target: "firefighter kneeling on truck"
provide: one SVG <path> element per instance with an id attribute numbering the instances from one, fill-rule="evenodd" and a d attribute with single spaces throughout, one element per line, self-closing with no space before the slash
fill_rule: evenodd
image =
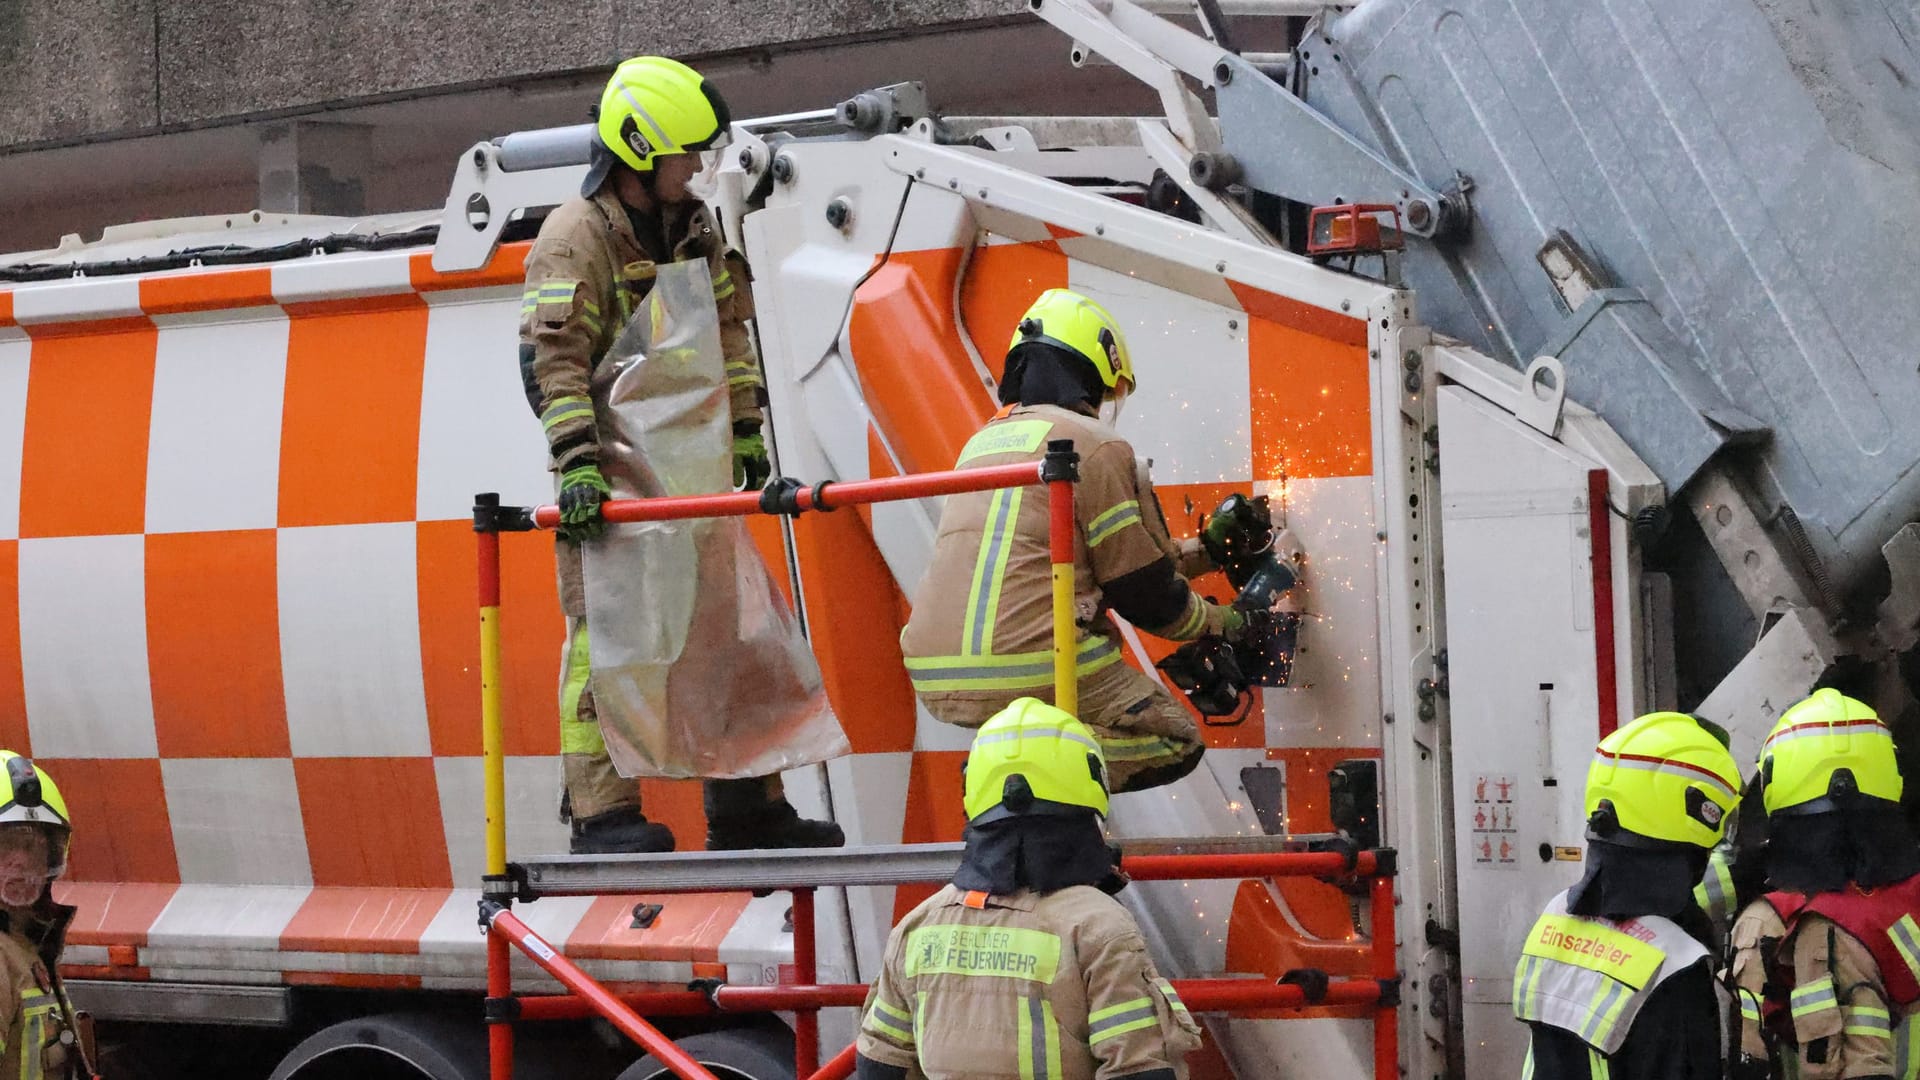
<path id="1" fill-rule="evenodd" d="M 1740 1033 L 1730 1074 L 1738 1080 L 1841 1078 L 1911 1078 L 1920 1072 L 1920 850 L 1900 803 L 1904 788 L 1890 731 L 1870 707 L 1833 689 L 1823 689 L 1784 712 L 1761 747 L 1758 783 L 1767 820 L 1766 872 L 1774 891 L 1748 905 L 1733 926 L 1731 980 L 1738 1003 Z"/>
<path id="2" fill-rule="evenodd" d="M 1184 1055 L 1199 1046 L 1199 1029 L 1169 983 L 1158 976 L 1133 916 L 1111 896 L 1125 885 L 1100 823 L 1109 806 L 1100 746 L 1089 729 L 1063 710 L 1023 697 L 984 723 L 976 736 L 964 771 L 965 851 L 954 881 L 905 916 L 889 937 L 881 971 L 867 999 L 857 1045 L 859 1080 L 957 1080 L 1174 1080 L 1184 1074 Z"/>
<path id="3" fill-rule="evenodd" d="M 660 263 L 702 260 L 710 267 L 731 402 L 736 486 L 757 487 L 768 477 L 768 456 L 761 433 L 765 388 L 746 320 L 752 315 L 745 262 L 724 245 L 699 197 L 697 177 L 728 134 L 729 110 L 717 90 L 694 70 L 669 58 L 643 55 L 618 66 L 598 104 L 589 168 L 578 197 L 548 214 L 527 257 L 518 359 L 527 399 L 545 432 L 561 516 L 557 542 L 558 588 L 568 630 L 560 687 L 560 727 L 565 789 L 562 818 L 572 822 L 572 853 L 661 852 L 676 846 L 670 829 L 643 816 L 636 782 L 619 776 L 609 756 L 595 711 L 580 544 L 600 532 L 611 487 L 601 471 L 600 431 L 590 390 L 594 373 L 635 311 L 641 309 Z M 831 822 L 803 820 L 785 798 L 779 775 L 704 781 L 708 849 L 823 847 L 843 844 L 842 830 Z"/>
<path id="4" fill-rule="evenodd" d="M 1706 916 L 1694 903 L 1693 890 L 1737 800 L 1739 776 L 1724 733 L 1687 714 L 1665 712 L 1645 715 L 1602 740 L 1589 770 L 1584 804 L 1588 822 L 1585 876 L 1572 889 L 1555 896 L 1527 936 L 1514 977 L 1514 1011 L 1531 1028 L 1524 1078 L 1543 1080 L 1717 1080 L 1721 1075 L 1718 1008 Z"/>
<path id="5" fill-rule="evenodd" d="M 1207 635 L 1234 637 L 1245 627 L 1242 613 L 1194 594 L 1186 576 L 1212 568 L 1197 543 L 1178 546 L 1171 540 L 1156 495 L 1110 420 L 1135 384 L 1133 369 L 1119 323 L 1100 305 L 1067 289 L 1043 292 L 1016 327 L 998 394 L 1004 408 L 963 447 L 956 469 L 1041 461 L 1051 440 L 1071 440 L 1080 462 L 1075 494 L 1077 651 L 1080 717 L 1100 741 L 1113 793 L 1170 784 L 1194 770 L 1205 750 L 1193 717 L 1159 683 L 1122 662 L 1123 642 L 1107 611 L 1158 637 L 1185 642 Z M 950 495 L 946 499 L 929 568 L 913 598 L 912 615 L 900 638 L 916 696 L 937 720 L 974 729 L 1024 695 L 1051 701 L 1053 680 L 1049 505 L 1043 487 Z"/>
<path id="6" fill-rule="evenodd" d="M 97 1075 L 92 1065 L 91 1034 L 85 1019 L 72 1008 L 57 970 L 75 908 L 53 902 L 50 883 L 65 870 L 71 832 L 67 806 L 52 778 L 27 758 L 0 749 L 0 924 L 0 1032 L 4 1032 L 4 1046 L 0 1048 L 0 1077 L 24 1080 L 83 1080 Z"/>

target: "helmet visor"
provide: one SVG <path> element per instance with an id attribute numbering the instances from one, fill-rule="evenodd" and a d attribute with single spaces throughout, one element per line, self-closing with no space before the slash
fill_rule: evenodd
<path id="1" fill-rule="evenodd" d="M 690 196 L 700 201 L 711 202 L 719 192 L 719 174 L 721 170 L 722 156 L 719 146 L 714 149 L 704 151 L 700 170 L 687 181 L 687 191 Z M 722 132 L 721 139 L 726 139 L 726 133 Z"/>

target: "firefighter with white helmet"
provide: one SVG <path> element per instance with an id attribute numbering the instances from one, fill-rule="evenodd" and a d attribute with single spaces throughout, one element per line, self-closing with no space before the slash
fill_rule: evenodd
<path id="1" fill-rule="evenodd" d="M 1023 697 L 980 726 L 965 768 L 964 803 L 968 818 L 962 864 L 951 883 L 908 914 L 890 934 L 881 972 L 867 999 L 858 1040 L 857 1075 L 863 1080 L 958 1080 L 1172 1080 L 1185 1075 L 1184 1056 L 1199 1045 L 1198 1028 L 1170 984 L 1158 976 L 1133 916 L 1110 895 L 1124 886 L 1101 825 L 1109 804 L 1100 744 L 1089 729 L 1063 710 Z"/>
<path id="2" fill-rule="evenodd" d="M 1758 779 L 1767 820 L 1766 873 L 1773 891 L 1746 906 L 1733 928 L 1731 978 L 1741 1020 L 1732 1074 L 1742 1080 L 1784 1075 L 1811 1078 L 1913 1077 L 1920 1068 L 1920 870 L 1920 850 L 1901 805 L 1903 786 L 1891 732 L 1868 705 L 1828 687 L 1784 712 L 1762 746 Z"/>
<path id="3" fill-rule="evenodd" d="M 73 908 L 53 902 L 50 883 L 65 871 L 72 826 L 65 801 L 51 776 L 26 757 L 0 749 L 0 920 L 5 920 L 0 933 L 0 1029 L 5 1044 L 0 1049 L 0 1076 L 33 1080 L 94 1076 L 81 1040 L 82 1029 L 57 973 Z"/>
<path id="4" fill-rule="evenodd" d="M 1585 875 L 1573 888 L 1554 897 L 1526 937 L 1514 978 L 1514 1013 L 1531 1028 L 1524 1076 L 1541 1080 L 1717 1080 L 1721 1075 L 1719 1012 L 1714 986 L 1710 928 L 1692 895 L 1738 796 L 1739 776 L 1723 732 L 1688 714 L 1661 711 L 1641 717 L 1602 739 L 1588 773 L 1585 802 L 1588 824 Z"/>
<path id="5" fill-rule="evenodd" d="M 714 86 L 690 67 L 666 57 L 641 56 L 618 65 L 598 104 L 589 169 L 579 197 L 549 213 L 528 256 L 520 326 L 520 368 L 528 402 L 542 424 L 558 489 L 561 523 L 557 548 L 560 599 L 569 626 L 559 691 L 567 816 L 573 823 L 573 852 L 671 851 L 672 832 L 642 815 L 636 783 L 619 777 L 608 755 L 588 682 L 590 659 L 579 542 L 598 534 L 610 487 L 600 468 L 600 440 L 590 388 L 593 372 L 650 289 L 656 264 L 699 259 L 710 266 L 732 406 L 736 486 L 758 486 L 768 477 L 768 456 L 761 433 L 766 390 L 746 321 L 752 314 L 745 263 L 720 235 L 698 194 L 708 152 L 724 144 L 731 123 L 726 103 Z M 775 777 L 706 781 L 709 848 L 836 846 L 844 841 L 837 825 L 798 818 Z"/>
<path id="6" fill-rule="evenodd" d="M 1108 611 L 1155 636 L 1177 641 L 1238 633 L 1245 621 L 1239 612 L 1196 595 L 1185 575 L 1211 568 L 1195 542 L 1182 549 L 1171 540 L 1156 496 L 1129 445 L 1109 422 L 1135 384 L 1134 370 L 1119 322 L 1102 306 L 1076 291 L 1048 289 L 1031 306 L 1013 334 L 998 395 L 1003 407 L 961 450 L 956 469 L 1041 461 L 1052 440 L 1071 440 L 1081 462 L 1075 492 L 1077 645 L 1080 718 L 1101 741 L 1114 793 L 1139 790 L 1176 781 L 1196 767 L 1205 749 L 1192 716 L 1159 683 L 1122 662 L 1123 643 Z M 900 640 L 917 697 L 935 718 L 974 729 L 1022 695 L 1051 701 L 1053 673 L 1048 499 L 1038 487 L 951 495 L 946 500 L 928 570 L 914 594 L 912 614 Z"/>

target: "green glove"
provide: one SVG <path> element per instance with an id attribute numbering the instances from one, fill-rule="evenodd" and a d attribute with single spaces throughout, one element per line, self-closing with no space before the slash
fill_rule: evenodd
<path id="1" fill-rule="evenodd" d="M 1221 612 L 1221 636 L 1231 640 L 1237 639 L 1245 628 L 1247 623 L 1247 617 L 1237 608 L 1230 605 L 1217 605 Z"/>
<path id="2" fill-rule="evenodd" d="M 590 462 L 567 470 L 562 476 L 558 500 L 561 522 L 558 532 L 561 538 L 576 543 L 599 535 L 604 525 L 601 505 L 610 495 L 610 486 L 595 463 Z"/>
<path id="3" fill-rule="evenodd" d="M 763 436 L 758 430 L 743 434 L 736 433 L 733 441 L 734 485 L 736 489 L 758 489 L 764 486 L 771 474 L 770 460 Z"/>

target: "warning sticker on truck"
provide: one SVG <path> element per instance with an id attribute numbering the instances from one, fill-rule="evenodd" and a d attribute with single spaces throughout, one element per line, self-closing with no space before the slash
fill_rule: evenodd
<path id="1" fill-rule="evenodd" d="M 1472 863 L 1478 869 L 1518 870 L 1519 841 L 1516 822 L 1522 818 L 1518 813 L 1518 785 L 1513 776 L 1504 774 L 1478 774 L 1474 777 L 1470 812 Z"/>

